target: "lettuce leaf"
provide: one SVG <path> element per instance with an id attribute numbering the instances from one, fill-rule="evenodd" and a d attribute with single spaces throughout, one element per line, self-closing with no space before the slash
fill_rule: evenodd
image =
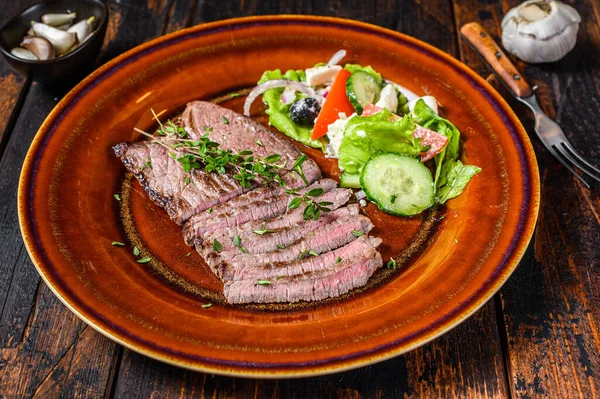
<path id="1" fill-rule="evenodd" d="M 291 104 L 287 105 L 280 101 L 284 88 L 267 89 L 263 94 L 263 100 L 267 105 L 266 114 L 269 115 L 269 123 L 289 137 L 311 147 L 323 149 L 325 145 L 322 140 L 311 140 L 312 128 L 300 126 L 294 123 L 291 119 L 289 113 Z M 297 81 L 306 81 L 305 72 L 302 70 L 287 70 L 284 74 L 278 69 L 274 70 L 266 70 L 258 82 L 260 84 L 270 80 L 281 79 L 285 79 Z M 306 97 L 304 94 L 296 93 L 296 99 Z"/>
<path id="2" fill-rule="evenodd" d="M 440 181 L 440 185 L 436 193 L 437 201 L 442 204 L 448 200 L 456 197 L 462 193 L 467 184 L 475 174 L 481 172 L 481 168 L 473 165 L 465 165 L 459 160 L 453 160 L 455 161 L 446 162 L 443 166 Z"/>
<path id="3" fill-rule="evenodd" d="M 481 168 L 471 165 L 465 165 L 459 160 L 460 140 L 460 132 L 452 123 L 436 114 L 421 98 L 416 104 L 414 110 L 415 122 L 423 127 L 436 131 L 450 139 L 447 144 L 440 153 L 435 156 L 436 169 L 434 182 L 436 187 L 436 199 L 438 203 L 443 204 L 449 199 L 453 198 L 461 194 L 468 183 L 475 174 L 481 172 Z"/>
<path id="4" fill-rule="evenodd" d="M 420 139 L 416 139 L 412 134 L 415 124 L 411 117 L 406 117 L 393 122 L 388 119 L 393 115 L 390 111 L 384 110 L 372 116 L 356 116 L 350 119 L 346 125 L 344 132 L 344 137 L 338 153 L 338 163 L 341 169 L 350 174 L 356 174 L 360 172 L 367 161 L 374 155 L 378 153 L 390 152 L 417 156 L 421 150 Z"/>

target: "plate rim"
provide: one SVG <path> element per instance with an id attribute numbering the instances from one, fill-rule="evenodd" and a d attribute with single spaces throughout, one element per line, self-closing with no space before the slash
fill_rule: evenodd
<path id="1" fill-rule="evenodd" d="M 138 353 L 163 362 L 195 371 L 235 377 L 270 378 L 288 378 L 317 376 L 350 370 L 387 360 L 420 347 L 448 332 L 463 322 L 489 301 L 497 293 L 517 267 L 531 241 L 539 212 L 540 200 L 540 181 L 537 160 L 527 133 L 517 116 L 504 99 L 488 82 L 463 63 L 436 47 L 408 35 L 375 25 L 343 18 L 305 15 L 284 15 L 240 17 L 216 21 L 187 28 L 150 40 L 123 53 L 104 64 L 85 78 L 66 94 L 45 119 L 33 139 L 23 163 L 18 186 L 18 219 L 25 247 L 33 264 L 44 282 L 65 306 L 87 324 L 110 339 Z M 187 362 L 170 356 L 159 349 L 150 350 L 137 341 L 128 342 L 107 329 L 99 325 L 69 302 L 51 282 L 48 272 L 49 267 L 38 253 L 32 235 L 32 228 L 28 223 L 27 199 L 31 186 L 30 182 L 36 161 L 34 157 L 45 138 L 51 132 L 49 128 L 65 110 L 71 102 L 87 88 L 95 86 L 97 79 L 114 68 L 136 56 L 143 56 L 144 52 L 163 46 L 193 33 L 204 31 L 227 30 L 264 23 L 310 23 L 353 28 L 363 34 L 371 33 L 400 42 L 407 43 L 418 49 L 428 52 L 461 72 L 480 85 L 488 96 L 501 107 L 500 113 L 504 113 L 515 128 L 515 132 L 522 141 L 524 160 L 521 167 L 530 178 L 529 186 L 522 186 L 529 192 L 523 195 L 523 203 L 527 202 L 530 208 L 521 224 L 522 228 L 513 250 L 498 276 L 466 305 L 442 322 L 422 334 L 420 339 L 412 339 L 403 344 L 387 345 L 370 353 L 307 366 L 300 365 L 275 369 L 213 364 L 191 360 Z"/>

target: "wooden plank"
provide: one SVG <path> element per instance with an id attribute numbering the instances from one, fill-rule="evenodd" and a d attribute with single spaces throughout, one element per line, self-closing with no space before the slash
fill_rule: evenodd
<path id="1" fill-rule="evenodd" d="M 3 397 L 15 398 L 24 397 L 97 397 L 105 394 L 110 370 L 108 366 L 116 354 L 117 345 L 94 331 L 65 308 L 46 286 L 42 284 L 36 298 L 36 307 L 32 314 L 22 340 L 17 347 L 0 349 L 2 368 L 0 372 L 0 385 Z"/>
<path id="2" fill-rule="evenodd" d="M 161 397 L 272 397 L 276 398 L 299 397 L 340 398 L 377 397 L 486 397 L 507 397 L 506 379 L 497 327 L 494 303 L 490 302 L 473 317 L 446 335 L 425 346 L 407 354 L 375 365 L 347 372 L 309 379 L 273 381 L 222 377 L 187 371 L 152 360 L 125 349 L 115 389 L 115 397 L 143 398 L 159 393 Z M 280 1 L 267 4 L 260 2 L 212 2 L 199 0 L 195 8 L 193 24 L 246 15 L 290 13 L 329 15 L 366 21 L 413 35 L 439 47 L 453 55 L 459 54 L 450 1 L 414 2 L 358 2 L 350 6 L 342 6 L 338 1 Z"/>
<path id="3" fill-rule="evenodd" d="M 3 57 L 0 60 L 0 158 L 2 155 L 7 143 L 9 134 L 16 120 L 16 116 L 27 89 L 26 81 L 25 77 L 15 70 L 10 67 Z M 4 2 L 0 2 L 0 26 L 2 26 L 12 18 L 30 5 L 38 1 L 32 0 L 25 0 L 27 1 L 16 2 L 10 1 Z M 20 95 L 23 90 L 23 95 Z"/>
<path id="4" fill-rule="evenodd" d="M 117 344 L 103 337 L 78 319 L 42 284 L 24 249 L 19 230 L 16 201 L 19 172 L 29 145 L 41 123 L 57 102 L 71 87 L 63 85 L 43 86 L 34 83 L 29 91 L 7 144 L 5 155 L 0 161 L 0 286 L 0 397 L 86 397 L 109 396 L 116 366 L 121 349 Z M 168 6 L 168 1 L 152 3 L 148 8 L 133 0 L 127 1 L 122 0 L 109 3 L 111 17 L 101 63 L 138 44 L 161 34 L 164 25 L 159 15 L 163 15 Z"/>
<path id="5" fill-rule="evenodd" d="M 18 224 L 17 201 L 17 191 L 20 169 L 30 144 L 39 126 L 56 103 L 55 98 L 62 96 L 48 92 L 39 85 L 34 83 L 31 88 L 23 106 L 23 110 L 15 126 L 15 133 L 11 136 L 5 153 L 0 162 L 0 193 L 0 217 L 2 228 L 0 232 L 0 263 L 0 301 L 2 312 L 0 316 L 0 346 L 5 347 L 14 347 L 20 342 L 25 323 L 30 314 L 33 297 L 39 278 L 31 263 L 24 247 Z"/>
<path id="6" fill-rule="evenodd" d="M 600 233 L 600 202 L 597 190 L 588 190 L 547 152 L 537 138 L 531 136 L 541 169 L 542 187 L 542 200 L 537 227 L 533 242 L 516 272 L 501 292 L 512 397 L 546 397 L 555 398 L 578 397 L 592 398 L 598 395 L 600 372 L 598 326 L 600 314 L 600 293 L 597 288 L 600 281 L 597 271 L 600 249 L 596 244 Z M 596 105 L 600 103 L 600 66 L 597 61 L 600 51 L 599 4 L 591 0 L 574 3 L 583 19 L 576 49 L 559 62 L 545 65 L 528 65 L 516 60 L 518 67 L 532 84 L 538 85 L 538 100 L 549 116 L 556 119 L 562 126 L 573 145 L 592 162 L 600 163 L 600 135 L 596 127 L 600 121 Z M 516 5 L 519 1 L 485 2 L 458 0 L 456 14 L 459 25 L 485 15 L 487 20 L 498 21 L 507 10 Z M 528 131 L 533 133 L 532 117 L 524 108 L 511 100 L 511 104 L 521 118 Z M 479 71 L 485 71 L 481 63 L 469 54 L 465 59 Z M 460 50 L 467 54 L 472 51 L 462 44 Z M 491 33 L 499 37 L 501 31 L 497 27 Z M 505 97 L 509 94 L 501 88 L 501 92 Z"/>

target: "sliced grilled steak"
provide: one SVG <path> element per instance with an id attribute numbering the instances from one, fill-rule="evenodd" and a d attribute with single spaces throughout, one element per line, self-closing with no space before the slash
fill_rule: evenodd
<path id="1" fill-rule="evenodd" d="M 288 209 L 287 212 L 279 216 L 267 220 L 251 221 L 240 225 L 222 229 L 214 232 L 208 233 L 204 236 L 204 241 L 211 242 L 215 239 L 226 241 L 237 235 L 249 234 L 254 230 L 273 230 L 295 225 L 304 221 L 303 213 L 304 211 L 304 206 L 291 210 Z M 332 203 L 328 208 L 333 211 L 345 205 L 350 198 L 352 194 L 351 190 L 343 189 L 334 189 L 321 195 L 318 200 Z"/>
<path id="2" fill-rule="evenodd" d="M 229 200 L 250 190 L 244 189 L 231 176 L 232 174 L 206 173 L 195 168 L 189 176 L 177 161 L 170 156 L 169 150 L 157 144 L 145 141 L 132 144 L 124 143 L 116 145 L 113 149 L 115 153 L 122 161 L 128 170 L 134 174 L 150 197 L 156 204 L 164 208 L 175 222 L 182 224 L 194 214 L 199 213 L 215 205 Z M 201 120 L 205 122 L 204 126 L 213 126 L 210 136 L 212 140 L 218 142 L 223 149 L 230 149 L 236 152 L 249 149 L 260 155 L 280 154 L 291 164 L 302 154 L 294 145 L 247 118 L 234 112 L 209 103 L 195 102 L 189 104 L 184 113 L 187 119 L 182 117 L 182 121 Z M 313 160 L 309 159 L 304 162 L 302 168 L 309 184 L 320 178 L 320 170 Z M 289 187 L 304 187 L 304 183 L 295 173 L 289 172 L 282 177 Z M 191 121 L 186 130 L 192 138 L 199 138 L 205 132 L 200 128 L 196 129 Z M 229 120 L 228 125 L 223 122 L 223 115 Z"/>
<path id="3" fill-rule="evenodd" d="M 208 173 L 198 170 L 192 170 L 191 174 L 187 174 L 176 160 L 171 157 L 166 148 L 158 144 L 145 141 L 132 144 L 122 143 L 114 147 L 114 151 L 126 167 L 140 182 L 145 191 L 156 204 L 166 210 L 169 215 L 176 223 L 181 224 L 191 217 L 194 213 L 201 212 L 210 207 L 239 195 L 249 190 L 243 188 L 228 174 Z M 189 183 L 185 180 L 189 175 Z"/>
<path id="4" fill-rule="evenodd" d="M 302 258 L 314 258 L 314 254 L 320 254 L 317 259 L 357 239 L 352 231 L 359 231 L 366 235 L 374 226 L 367 217 L 360 215 L 341 219 L 314 231 L 311 235 L 281 250 L 265 254 L 256 255 L 252 254 L 240 254 L 228 261 L 223 262 L 223 281 L 251 278 L 261 279 L 260 278 L 289 275 L 293 270 L 287 267 Z"/>
<path id="5" fill-rule="evenodd" d="M 305 260 L 302 265 L 295 265 L 299 273 L 285 277 L 265 279 L 269 284 L 258 284 L 258 280 L 248 279 L 231 282 L 227 282 L 224 287 L 224 293 L 229 303 L 246 303 L 291 302 L 319 300 L 344 294 L 356 287 L 364 285 L 377 268 L 382 266 L 382 258 L 376 248 L 380 243 L 381 239 L 371 238 L 364 238 L 347 245 L 339 250 L 322 255 L 313 259 Z M 336 255 L 341 258 L 339 263 L 335 262 L 337 258 L 333 253 L 347 251 L 344 255 Z M 358 243 L 365 244 L 363 248 L 357 249 Z M 325 260 L 318 260 L 321 256 Z"/>
<path id="6" fill-rule="evenodd" d="M 221 229 L 242 224 L 251 221 L 262 221 L 283 214 L 288 208 L 288 203 L 292 197 L 284 192 L 284 190 L 277 186 L 257 189 L 237 197 L 228 202 L 221 203 L 211 210 L 210 214 L 202 213 L 194 215 L 184 226 L 183 231 L 184 239 L 188 245 L 193 245 L 196 238 L 202 239 L 203 235 Z M 323 179 L 298 192 L 302 194 L 314 188 L 322 188 L 325 193 L 337 187 L 337 183 L 330 179 Z"/>
<path id="7" fill-rule="evenodd" d="M 273 154 L 281 154 L 290 166 L 302 154 L 292 141 L 282 135 L 274 134 L 266 128 L 253 120 L 233 111 L 208 102 L 194 101 L 188 103 L 182 117 L 182 123 L 188 132 L 198 135 L 208 134 L 210 139 L 221 144 L 222 147 L 238 152 L 245 150 L 251 150 L 256 154 L 263 157 Z M 315 181 L 320 175 L 320 170 L 315 162 L 308 161 L 303 164 L 303 171 L 309 181 Z"/>
<path id="8" fill-rule="evenodd" d="M 226 238 L 218 242 L 227 242 L 227 248 L 218 253 L 211 249 L 213 241 L 205 241 L 204 248 L 196 247 L 214 273 L 223 280 L 230 278 L 232 270 L 238 265 L 247 262 L 250 266 L 264 263 L 259 258 L 270 259 L 274 252 L 289 250 L 287 254 L 279 255 L 287 258 L 292 257 L 301 245 L 301 241 L 316 235 L 316 231 L 325 229 L 329 224 L 350 225 L 342 228 L 351 230 L 361 225 L 361 219 L 357 220 L 357 207 L 350 207 L 338 209 L 320 217 L 321 224 L 314 221 L 303 221 L 295 226 L 278 229 L 274 229 L 274 233 L 258 236 L 256 234 L 240 236 L 241 246 L 245 249 L 235 248 L 232 238 Z M 335 244 L 318 243 L 312 242 L 324 247 Z"/>
<path id="9" fill-rule="evenodd" d="M 318 220 L 311 219 L 307 220 L 302 219 L 296 222 L 297 217 L 293 218 L 294 223 L 285 223 L 280 227 L 273 228 L 269 226 L 269 220 L 259 225 L 274 232 L 262 235 L 254 233 L 253 230 L 241 230 L 238 234 L 231 236 L 224 234 L 231 233 L 232 229 L 227 229 L 222 232 L 218 231 L 205 237 L 205 247 L 212 252 L 212 243 L 214 238 L 219 237 L 219 241 L 222 243 L 223 253 L 227 253 L 231 251 L 235 252 L 239 251 L 233 241 L 235 235 L 239 236 L 243 247 L 250 253 L 266 253 L 277 249 L 277 245 L 284 245 L 286 246 L 302 237 L 315 229 L 325 225 L 349 214 L 349 210 L 345 208 L 341 208 L 328 212 L 323 212 Z M 349 198 L 351 194 L 351 190 L 337 188 L 328 193 L 335 197 L 337 203 L 344 204 Z M 198 241 L 194 241 L 195 245 L 199 245 Z M 325 197 L 323 194 L 319 199 Z"/>

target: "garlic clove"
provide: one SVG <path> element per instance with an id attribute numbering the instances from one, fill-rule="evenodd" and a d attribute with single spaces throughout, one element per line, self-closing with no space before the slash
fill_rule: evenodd
<path id="1" fill-rule="evenodd" d="M 77 42 L 77 34 L 72 32 L 66 32 L 45 24 L 33 22 L 32 26 L 37 36 L 43 37 L 50 41 L 56 50 L 56 55 L 62 55 L 71 49 Z"/>
<path id="2" fill-rule="evenodd" d="M 53 46 L 50 41 L 40 36 L 26 36 L 21 43 L 20 46 L 30 51 L 40 60 L 44 60 L 53 59 L 55 56 L 55 51 Z"/>
<path id="3" fill-rule="evenodd" d="M 504 17 L 501 23 L 502 33 L 502 44 L 508 51 L 524 61 L 534 63 L 557 61 L 566 55 L 575 45 L 578 28 L 581 18 L 574 8 L 559 1 L 546 2 L 538 0 L 529 0 L 510 10 Z"/>
<path id="4" fill-rule="evenodd" d="M 67 24 L 71 24 L 75 19 L 77 15 L 76 13 L 48 13 L 41 16 L 41 23 L 48 25 L 56 27 Z"/>
<path id="5" fill-rule="evenodd" d="M 21 47 L 16 47 L 11 50 L 10 53 L 15 56 L 22 59 L 29 60 L 38 60 L 38 57 L 33 53 L 29 50 Z"/>
<path id="6" fill-rule="evenodd" d="M 56 28 L 63 31 L 67 31 L 72 25 L 71 23 L 66 23 L 68 24 L 64 24 L 62 25 L 56 26 Z"/>
<path id="7" fill-rule="evenodd" d="M 77 33 L 76 34 L 79 42 L 83 42 L 92 31 L 93 25 L 94 25 L 95 17 L 91 16 L 89 19 L 80 21 L 68 29 L 67 32 Z"/>

